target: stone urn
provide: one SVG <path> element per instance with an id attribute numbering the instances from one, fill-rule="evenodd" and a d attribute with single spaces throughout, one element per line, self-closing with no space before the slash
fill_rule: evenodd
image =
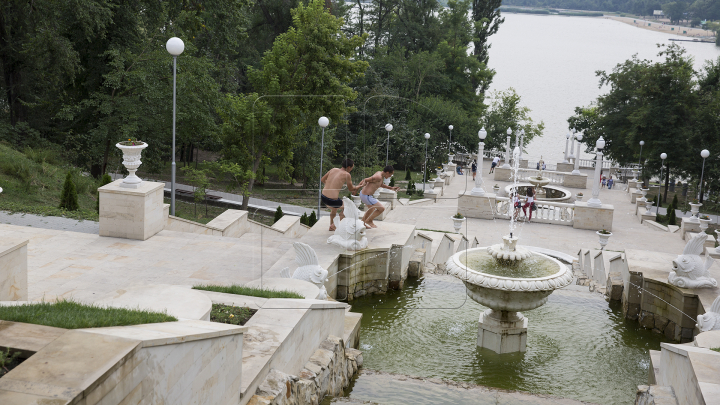
<path id="1" fill-rule="evenodd" d="M 633 178 L 633 180 L 637 180 L 637 176 L 639 172 L 638 170 L 632 170 Z"/>
<path id="2" fill-rule="evenodd" d="M 448 155 L 449 159 L 448 164 L 452 164 L 455 156 L 455 154 L 450 154 Z"/>
<path id="3" fill-rule="evenodd" d="M 645 206 L 645 215 L 651 215 L 651 208 L 653 207 L 654 203 L 653 201 L 647 200 L 644 202 Z"/>
<path id="4" fill-rule="evenodd" d="M 642 198 L 646 198 L 647 193 L 649 190 L 649 188 L 641 188 L 640 190 L 642 194 Z"/>
<path id="5" fill-rule="evenodd" d="M 689 204 L 691 207 L 691 211 L 692 217 L 691 219 L 695 222 L 699 221 L 698 220 L 698 216 L 699 210 L 702 205 L 702 203 L 689 203 Z"/>
<path id="6" fill-rule="evenodd" d="M 130 174 L 122 180 L 121 187 L 136 188 L 143 182 L 135 173 L 141 164 L 141 153 L 148 145 L 147 143 L 139 141 L 124 141 L 116 144 L 116 147 L 120 149 L 123 153 L 123 159 L 122 163 Z"/>
<path id="7" fill-rule="evenodd" d="M 702 232 L 704 232 L 706 231 L 711 220 L 708 216 L 707 219 L 703 219 L 701 216 L 699 219 L 698 217 L 700 224 L 700 228 Z"/>
<path id="8" fill-rule="evenodd" d="M 609 239 L 612 235 L 611 231 L 607 233 L 602 233 L 602 231 L 597 231 L 596 234 L 597 234 L 599 238 L 599 242 L 601 246 L 601 250 L 604 250 L 605 247 L 608 243 Z"/>
<path id="9" fill-rule="evenodd" d="M 493 190 L 496 195 L 498 193 L 500 189 L 499 184 L 498 186 L 497 184 L 493 186 Z"/>
<path id="10" fill-rule="evenodd" d="M 461 218 L 457 218 L 453 217 L 451 218 L 453 221 L 453 226 L 455 230 L 456 233 L 459 233 L 462 226 L 466 219 L 465 217 Z"/>
<path id="11" fill-rule="evenodd" d="M 351 195 L 353 202 L 355 205 L 355 206 L 359 208 L 362 202 L 360 196 L 358 195 Z"/>
<path id="12" fill-rule="evenodd" d="M 576 201 L 582 201 L 582 200 L 584 196 L 582 193 L 578 193 L 577 195 L 576 193 Z"/>

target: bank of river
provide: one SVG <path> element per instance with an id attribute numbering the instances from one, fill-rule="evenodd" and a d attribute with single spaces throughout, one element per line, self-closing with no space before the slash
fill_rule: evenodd
<path id="1" fill-rule="evenodd" d="M 429 275 L 421 280 L 410 282 L 404 290 L 354 301 L 352 311 L 363 313 L 360 348 L 364 353 L 364 367 L 385 372 L 449 380 L 505 390 L 518 391 L 539 395 L 550 395 L 601 404 L 627 404 L 633 401 L 637 385 L 647 383 L 650 349 L 658 350 L 663 337 L 641 328 L 634 322 L 624 321 L 619 308 L 610 307 L 601 295 L 588 292 L 586 287 L 570 286 L 551 295 L 545 306 L 524 313 L 529 319 L 527 352 L 499 355 L 476 346 L 478 318 L 485 308 L 466 297 L 464 285 L 454 277 Z M 364 389 L 348 393 L 350 397 L 366 398 L 372 390 L 382 392 L 383 380 L 363 382 L 362 374 L 354 385 Z M 420 404 L 437 402 L 418 400 Z"/>

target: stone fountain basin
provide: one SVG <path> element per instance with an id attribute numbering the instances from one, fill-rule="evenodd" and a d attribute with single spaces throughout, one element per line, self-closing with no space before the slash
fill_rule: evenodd
<path id="1" fill-rule="evenodd" d="M 549 296 L 554 290 L 565 287 L 571 283 L 573 278 L 571 271 L 559 261 L 549 256 L 533 252 L 533 255 L 538 255 L 555 262 L 559 271 L 549 276 L 534 278 L 514 278 L 498 276 L 471 269 L 460 262 L 460 256 L 467 252 L 462 250 L 449 258 L 446 263 L 448 273 L 462 280 L 467 288 L 467 295 L 477 302 L 494 310 L 505 311 L 523 311 L 537 308 L 545 304 Z M 474 250 L 487 251 L 487 246 L 467 250 L 468 254 Z"/>
<path id="2" fill-rule="evenodd" d="M 542 187 L 545 191 L 545 196 L 540 196 L 536 195 L 535 197 L 537 201 L 557 202 L 563 202 L 571 200 L 573 194 L 567 189 L 562 187 L 551 185 L 546 185 Z M 531 183 L 525 182 L 521 182 L 517 184 L 517 188 L 521 191 L 521 195 L 525 195 L 524 191 L 526 187 L 531 186 L 535 187 Z M 511 195 L 512 190 L 515 186 L 512 183 L 504 188 L 505 195 L 507 196 Z M 556 195 L 558 194 L 562 195 L 559 197 L 546 197 L 549 195 Z"/>
<path id="3" fill-rule="evenodd" d="M 532 184 L 537 187 L 543 187 L 547 185 L 551 182 L 551 179 L 545 177 L 539 178 L 536 176 L 531 176 L 524 179 L 524 180 Z"/>

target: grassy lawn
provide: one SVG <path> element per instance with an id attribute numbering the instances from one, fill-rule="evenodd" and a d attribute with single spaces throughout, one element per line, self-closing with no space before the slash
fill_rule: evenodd
<path id="1" fill-rule="evenodd" d="M 244 325 L 254 314 L 257 310 L 252 309 L 245 307 L 239 307 L 220 304 L 213 304 L 210 316 L 210 320 L 213 322 L 223 323 L 235 325 Z"/>
<path id="2" fill-rule="evenodd" d="M 83 304 L 69 300 L 65 300 L 52 303 L 32 303 L 15 306 L 0 306 L 0 319 L 8 321 L 34 324 L 71 329 L 134 325 L 178 321 L 175 317 L 162 313 L 136 309 L 117 308 Z"/>
<path id="3" fill-rule="evenodd" d="M 0 144 L 0 186 L 4 190 L 0 194 L 0 210 L 29 213 L 43 215 L 61 216 L 78 219 L 98 221 L 96 189 L 100 184 L 93 177 L 82 175 L 80 171 L 64 163 L 56 152 L 48 150 L 35 150 L 28 148 L 23 152 L 18 151 L 4 144 Z M 75 172 L 74 180 L 78 193 L 79 211 L 69 211 L 58 208 L 62 189 L 66 174 L 70 169 Z"/>
<path id="4" fill-rule="evenodd" d="M 241 295 L 265 298 L 294 298 L 303 299 L 304 297 L 292 291 L 279 290 L 263 289 L 251 287 L 248 287 L 237 285 L 224 286 L 220 285 L 198 285 L 193 287 L 194 289 L 217 292 L 230 294 Z"/>

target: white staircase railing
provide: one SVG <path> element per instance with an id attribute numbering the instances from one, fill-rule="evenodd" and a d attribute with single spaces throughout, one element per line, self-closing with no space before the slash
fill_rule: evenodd
<path id="1" fill-rule="evenodd" d="M 585 168 L 594 168 L 595 166 L 595 159 L 580 159 L 580 167 Z M 608 169 L 616 167 L 620 167 L 617 164 L 611 161 L 607 160 L 603 160 L 602 168 L 604 169 Z"/>
<path id="2" fill-rule="evenodd" d="M 535 201 L 537 209 L 532 215 L 532 221 L 540 223 L 546 223 L 572 226 L 574 218 L 574 204 L 552 202 Z M 515 210 L 508 197 L 496 197 L 496 218 L 500 218 L 509 219 L 514 214 Z M 523 218 L 523 214 L 522 209 L 519 209 L 518 218 Z M 523 206 L 525 201 L 521 199 Z M 526 210 L 530 210 L 529 206 Z"/>

